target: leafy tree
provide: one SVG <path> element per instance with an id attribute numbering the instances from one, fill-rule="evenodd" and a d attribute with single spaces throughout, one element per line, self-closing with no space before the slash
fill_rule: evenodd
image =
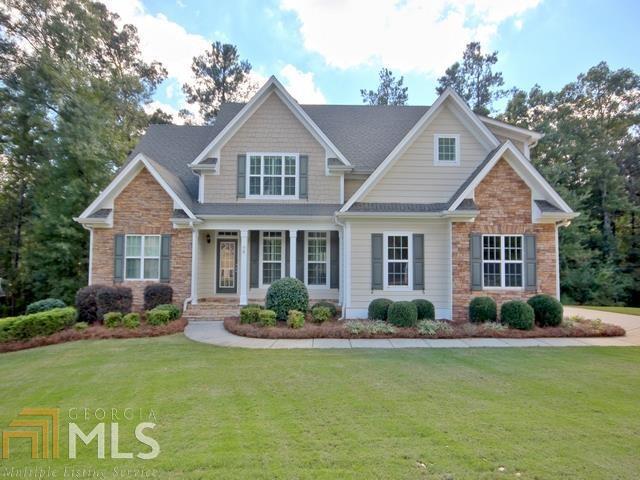
<path id="1" fill-rule="evenodd" d="M 492 71 L 498 60 L 498 51 L 483 55 L 479 41 L 467 44 L 463 56 L 462 63 L 456 62 L 445 71 L 445 75 L 438 79 L 437 93 L 441 94 L 449 87 L 458 93 L 470 106 L 475 113 L 482 115 L 488 115 L 491 111 L 491 107 L 493 102 L 508 95 L 510 91 L 501 89 L 504 84 L 502 73 Z"/>
<path id="2" fill-rule="evenodd" d="M 0 207 L 3 225 L 0 241 L 0 276 L 9 280 L 8 291 L 14 311 L 33 299 L 55 296 L 70 300 L 78 287 L 86 283 L 88 234 L 73 220 L 106 185 L 115 170 L 121 165 L 149 120 L 143 108 L 166 73 L 158 63 L 146 64 L 140 58 L 136 29 L 130 25 L 117 27 L 115 17 L 103 4 L 86 0 L 9 0 L 0 5 L 0 145 L 5 162 L 2 166 L 3 182 L 0 187 Z"/>
<path id="3" fill-rule="evenodd" d="M 639 165 L 640 77 L 629 69 L 612 70 L 603 61 L 557 92 L 543 92 L 537 85 L 528 93 L 516 91 L 507 106 L 504 117 L 507 121 L 545 133 L 544 137 L 532 152 L 532 160 L 558 190 L 581 215 L 568 228 L 560 230 L 561 280 L 564 294 L 580 303 L 639 303 L 640 279 L 640 229 L 638 225 L 640 206 L 638 179 Z"/>
<path id="4" fill-rule="evenodd" d="M 213 123 L 222 103 L 233 101 L 244 101 L 256 90 L 256 85 L 248 78 L 252 67 L 248 61 L 240 59 L 236 46 L 216 41 L 211 45 L 211 49 L 193 59 L 192 70 L 195 77 L 193 84 L 183 84 L 183 90 L 189 103 L 197 103 L 201 114 L 205 122 Z"/>
<path id="5" fill-rule="evenodd" d="M 376 91 L 363 89 L 360 90 L 363 102 L 370 105 L 405 105 L 408 100 L 408 87 L 403 87 L 404 78 L 396 79 L 393 75 L 392 71 L 386 68 L 382 68 L 379 73 L 380 82 Z"/>
<path id="6" fill-rule="evenodd" d="M 173 124 L 173 117 L 171 114 L 164 111 L 160 108 L 157 108 L 149 117 L 149 124 Z"/>

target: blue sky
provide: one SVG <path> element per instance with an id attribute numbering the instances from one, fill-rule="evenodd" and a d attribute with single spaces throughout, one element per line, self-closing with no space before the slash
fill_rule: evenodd
<path id="1" fill-rule="evenodd" d="M 172 112 L 184 106 L 180 85 L 189 79 L 189 60 L 214 40 L 237 44 L 241 56 L 252 63 L 257 83 L 274 73 L 301 103 L 361 103 L 359 88 L 375 88 L 380 67 L 389 66 L 397 76 L 403 75 L 409 87 L 409 104 L 431 104 L 436 97 L 435 86 L 444 69 L 460 57 L 464 45 L 470 40 L 480 40 L 486 50 L 499 50 L 498 69 L 503 72 L 506 85 L 528 89 L 536 83 L 547 89 L 558 89 L 601 60 L 606 60 L 612 68 L 628 67 L 640 72 L 639 44 L 640 1 L 464 0 L 345 0 L 198 1 L 194 0 L 105 0 L 106 5 L 139 28 L 144 58 L 162 61 L 169 70 L 169 78 L 158 88 L 156 104 Z"/>

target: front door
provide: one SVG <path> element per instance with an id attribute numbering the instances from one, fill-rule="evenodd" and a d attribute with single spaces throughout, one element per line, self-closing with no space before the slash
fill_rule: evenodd
<path id="1" fill-rule="evenodd" d="M 217 293 L 237 293 L 237 239 L 218 239 L 217 246 Z"/>

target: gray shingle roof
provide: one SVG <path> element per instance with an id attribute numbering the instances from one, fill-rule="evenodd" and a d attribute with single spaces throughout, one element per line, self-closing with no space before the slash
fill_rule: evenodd
<path id="1" fill-rule="evenodd" d="M 285 216 L 289 215 L 296 216 L 331 216 L 342 207 L 338 204 L 316 204 L 304 203 L 300 204 L 256 203 L 211 203 L 207 204 L 194 204 L 194 213 L 197 215 L 238 215 L 261 216 Z"/>
<path id="2" fill-rule="evenodd" d="M 504 144 L 499 144 L 496 148 L 489 152 L 485 158 L 474 170 L 469 176 L 461 185 L 452 196 L 447 204 L 448 209 L 459 197 L 464 191 L 473 181 L 479 174 L 482 170 L 491 160 L 495 154 Z M 467 200 L 465 199 L 462 203 L 463 203 Z"/>
<path id="3" fill-rule="evenodd" d="M 562 212 L 562 210 L 553 204 L 545 200 L 535 200 L 535 202 L 538 207 L 543 213 L 546 212 Z"/>
<path id="4" fill-rule="evenodd" d="M 179 219 L 187 219 L 189 218 L 188 214 L 181 209 L 175 209 L 172 214 L 172 218 Z"/>
<path id="5" fill-rule="evenodd" d="M 357 202 L 352 205 L 348 212 L 356 212 L 395 213 L 426 213 L 441 212 L 446 210 L 450 207 L 448 203 L 430 203 L 426 204 L 418 203 L 377 203 Z M 478 210 L 472 199 L 465 199 L 455 211 L 469 211 Z"/>

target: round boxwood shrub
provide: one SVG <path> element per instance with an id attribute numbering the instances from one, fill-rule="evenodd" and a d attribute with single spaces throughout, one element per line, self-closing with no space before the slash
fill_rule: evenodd
<path id="1" fill-rule="evenodd" d="M 418 316 L 416 305 L 412 302 L 406 301 L 398 301 L 400 302 L 395 302 L 388 308 L 388 321 L 398 327 L 412 327 L 416 325 Z"/>
<path id="2" fill-rule="evenodd" d="M 315 308 L 320 307 L 324 307 L 329 309 L 330 311 L 331 317 L 334 318 L 337 316 L 337 309 L 336 305 L 330 302 L 326 301 L 322 301 L 315 303 L 311 308 L 312 312 Z"/>
<path id="3" fill-rule="evenodd" d="M 123 320 L 123 314 L 120 312 L 109 312 L 104 314 L 104 319 L 103 317 L 104 325 L 108 328 L 112 328 L 121 327 Z"/>
<path id="4" fill-rule="evenodd" d="M 258 310 L 259 312 L 258 317 L 259 315 L 259 321 L 261 325 L 267 327 L 271 327 L 276 326 L 276 313 L 271 310 Z"/>
<path id="5" fill-rule="evenodd" d="M 470 321 L 474 323 L 495 322 L 497 318 L 497 306 L 495 301 L 490 297 L 474 297 L 469 304 L 469 315 Z"/>
<path id="6" fill-rule="evenodd" d="M 259 322 L 259 314 L 263 310 L 255 306 L 244 306 L 240 311 L 240 324 L 251 324 Z"/>
<path id="7" fill-rule="evenodd" d="M 55 308 L 62 308 L 66 307 L 65 302 L 59 299 L 53 298 L 48 298 L 46 299 L 40 300 L 32 303 L 27 306 L 26 310 L 26 314 L 36 313 L 51 310 Z"/>
<path id="8" fill-rule="evenodd" d="M 387 320 L 389 307 L 394 303 L 391 300 L 382 298 L 372 300 L 368 307 L 368 318 L 371 320 Z"/>
<path id="9" fill-rule="evenodd" d="M 170 320 L 170 312 L 163 310 L 153 309 L 146 312 L 146 317 L 147 323 L 153 326 L 158 326 L 167 324 Z"/>
<path id="10" fill-rule="evenodd" d="M 416 299 L 412 301 L 416 305 L 418 316 L 418 320 L 422 320 L 424 319 L 431 320 L 435 320 L 435 309 L 433 303 L 425 299 Z"/>
<path id="11" fill-rule="evenodd" d="M 122 322 L 123 326 L 127 328 L 132 329 L 139 327 L 140 323 L 140 314 L 138 313 L 129 313 L 123 316 Z"/>
<path id="12" fill-rule="evenodd" d="M 312 309 L 312 317 L 314 323 L 323 323 L 331 318 L 332 318 L 331 311 L 328 307 L 321 306 L 317 306 Z"/>
<path id="13" fill-rule="evenodd" d="M 533 308 L 523 301 L 517 300 L 505 302 L 502 306 L 500 313 L 501 321 L 510 327 L 522 330 L 529 330 L 533 329 L 535 316 Z"/>
<path id="14" fill-rule="evenodd" d="M 181 309 L 177 306 L 173 304 L 163 304 L 156 307 L 154 308 L 157 310 L 163 310 L 169 312 L 170 318 L 170 320 L 176 320 L 180 318 L 181 314 Z"/>
<path id="15" fill-rule="evenodd" d="M 541 327 L 552 326 L 557 326 L 561 324 L 563 317 L 563 305 L 556 299 L 550 295 L 540 294 L 530 298 L 527 303 L 533 308 L 535 316 L 535 323 Z"/>
<path id="16" fill-rule="evenodd" d="M 305 322 L 305 318 L 304 314 L 300 311 L 296 310 L 289 310 L 287 317 L 287 325 L 291 328 L 295 329 L 302 328 Z"/>
<path id="17" fill-rule="evenodd" d="M 297 279 L 288 277 L 277 280 L 272 283 L 268 289 L 266 296 L 266 309 L 275 311 L 279 320 L 286 320 L 289 310 L 297 310 L 301 312 L 307 312 L 309 305 L 309 297 L 307 289 L 303 282 Z"/>

